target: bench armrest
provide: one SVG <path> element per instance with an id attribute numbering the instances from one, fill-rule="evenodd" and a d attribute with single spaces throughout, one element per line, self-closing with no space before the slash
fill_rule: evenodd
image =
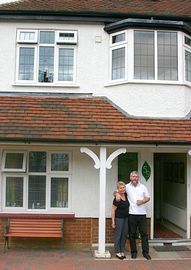
<path id="1" fill-rule="evenodd" d="M 8 234 L 9 230 L 9 224 L 5 224 L 4 229 L 4 235 Z"/>

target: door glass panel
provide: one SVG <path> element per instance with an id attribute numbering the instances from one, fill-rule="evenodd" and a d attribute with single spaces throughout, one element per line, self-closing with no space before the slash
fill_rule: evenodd
<path id="1" fill-rule="evenodd" d="M 118 180 L 123 182 L 128 183 L 130 178 L 130 173 L 135 170 L 137 171 L 138 169 L 138 153 L 136 153 L 130 152 L 132 153 L 127 153 L 119 155 L 118 160 Z"/>

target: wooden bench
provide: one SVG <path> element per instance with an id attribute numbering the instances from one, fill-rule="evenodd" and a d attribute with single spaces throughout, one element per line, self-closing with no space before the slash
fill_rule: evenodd
<path id="1" fill-rule="evenodd" d="M 32 238 L 30 237 L 37 238 L 35 237 L 41 238 L 39 237 L 46 238 L 62 238 L 63 240 L 63 219 L 61 218 L 10 218 L 9 217 L 8 222 L 5 226 L 4 237 L 4 251 L 9 248 L 9 238 L 16 237 L 21 237 Z"/>

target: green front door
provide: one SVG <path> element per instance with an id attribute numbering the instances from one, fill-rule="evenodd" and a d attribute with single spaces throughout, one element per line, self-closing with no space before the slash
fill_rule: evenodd
<path id="1" fill-rule="evenodd" d="M 135 170 L 137 171 L 138 169 L 138 153 L 134 152 L 131 152 L 127 153 L 119 155 L 118 160 L 118 180 L 127 183 L 129 182 L 129 177 L 131 172 Z"/>

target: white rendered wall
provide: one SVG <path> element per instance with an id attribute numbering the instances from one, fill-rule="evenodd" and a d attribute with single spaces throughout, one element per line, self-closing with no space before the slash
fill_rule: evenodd
<path id="1" fill-rule="evenodd" d="M 165 203 L 164 202 L 162 206 L 164 210 L 163 217 L 164 218 L 171 222 L 175 224 L 179 227 L 185 230 L 187 229 L 187 222 L 186 217 L 187 213 L 186 210 L 175 207 L 172 205 Z"/>
<path id="2" fill-rule="evenodd" d="M 86 94 L 91 93 L 95 95 L 100 95 L 109 97 L 115 103 L 130 115 L 152 117 L 183 117 L 189 113 L 191 109 L 191 88 L 182 84 L 135 83 L 127 83 L 112 85 L 109 82 L 109 35 L 103 30 L 104 26 L 102 23 L 92 24 L 74 24 L 65 22 L 61 23 L 47 23 L 27 22 L 23 23 L 13 22 L 1 22 L 0 27 L 1 43 L 0 47 L 1 59 L 0 71 L 2 80 L 0 80 L 0 91 L 11 91 L 28 93 L 32 92 L 57 93 L 82 93 Z M 73 30 L 78 30 L 77 59 L 77 65 L 76 69 L 77 75 L 77 79 L 74 86 L 61 86 L 45 84 L 44 86 L 22 84 L 15 84 L 16 46 L 16 30 L 24 28 L 28 29 Z"/>
<path id="3" fill-rule="evenodd" d="M 29 147 L 25 145 L 21 145 L 9 146 L 5 145 L 0 147 L 0 162 L 2 157 L 2 150 L 19 151 L 65 151 L 71 153 L 71 168 L 69 188 L 69 209 L 56 209 L 56 208 L 49 210 L 44 209 L 36 211 L 37 210 L 22 210 L 22 213 L 38 213 L 45 214 L 50 213 L 54 214 L 58 213 L 74 213 L 76 217 L 99 217 L 99 170 L 95 169 L 93 160 L 85 154 L 80 152 L 80 147 L 55 146 L 41 145 L 32 145 Z M 113 192 L 116 188 L 117 176 L 117 159 L 113 161 L 111 170 L 107 170 L 107 175 L 106 188 L 107 192 L 106 197 L 106 217 L 111 217 L 111 209 L 113 198 Z M 0 212 L 4 211 L 3 210 L 3 201 L 5 197 L 2 193 L 3 187 L 3 174 L 0 167 L 0 190 L 1 194 L 0 199 Z M 18 212 L 17 208 L 12 208 L 7 212 Z M 93 147 L 92 150 L 99 153 L 99 147 Z M 49 175 L 46 176 L 49 178 Z"/>
<path id="4" fill-rule="evenodd" d="M 158 117 L 183 117 L 189 113 L 191 109 L 191 88 L 183 85 L 147 84 L 130 83 L 116 86 L 107 86 L 106 92 L 110 99 L 119 106 L 125 111 L 129 114 L 135 116 Z"/>
<path id="5" fill-rule="evenodd" d="M 79 149 L 76 148 L 74 155 L 74 170 L 72 176 L 73 179 L 72 184 L 72 206 L 76 216 L 79 217 L 99 217 L 99 168 L 98 170 L 94 168 L 94 163 L 92 159 L 84 153 L 80 153 Z M 111 217 L 111 209 L 113 198 L 113 192 L 116 188 L 117 179 L 117 159 L 113 161 L 111 170 L 107 170 L 106 189 L 106 217 Z M 99 146 L 97 152 L 95 148 L 91 148 L 95 153 L 96 151 L 99 157 Z"/>

